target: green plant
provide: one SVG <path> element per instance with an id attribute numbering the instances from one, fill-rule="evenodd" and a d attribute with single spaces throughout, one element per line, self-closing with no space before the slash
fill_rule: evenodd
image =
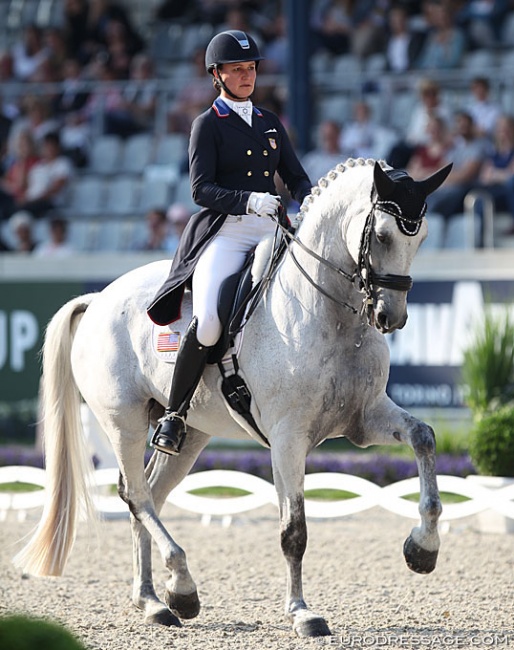
<path id="1" fill-rule="evenodd" d="M 486 309 L 483 322 L 476 331 L 470 347 L 465 351 L 462 369 L 462 379 L 468 390 L 466 401 L 475 418 L 479 418 L 485 413 L 507 404 L 514 399 L 514 325 L 507 309 L 500 315 L 492 313 L 491 309 Z"/>
<path id="2" fill-rule="evenodd" d="M 476 420 L 470 436 L 470 455 L 473 462 L 480 474 L 496 476 L 514 476 L 514 406 L 506 406 L 494 412 L 487 413 Z"/>
<path id="3" fill-rule="evenodd" d="M 66 628 L 54 622 L 41 619 L 36 619 L 23 615 L 14 615 L 0 619 L 0 647 L 11 650 L 32 650 L 36 648 L 58 650 L 85 650 L 85 646 Z"/>

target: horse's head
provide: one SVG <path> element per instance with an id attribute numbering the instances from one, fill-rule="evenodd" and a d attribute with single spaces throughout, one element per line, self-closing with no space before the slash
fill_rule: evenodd
<path id="1" fill-rule="evenodd" d="M 437 189 L 444 181 L 451 170 L 452 164 L 448 165 L 423 181 L 414 181 L 405 171 L 392 169 L 385 171 L 377 161 L 373 171 L 372 205 L 360 238 L 358 255 L 356 259 L 363 289 L 367 298 L 367 315 L 369 323 L 383 333 L 402 328 L 407 320 L 407 293 L 413 283 L 409 273 L 412 261 L 420 245 L 427 235 L 428 228 L 424 218 L 426 210 L 426 197 Z"/>

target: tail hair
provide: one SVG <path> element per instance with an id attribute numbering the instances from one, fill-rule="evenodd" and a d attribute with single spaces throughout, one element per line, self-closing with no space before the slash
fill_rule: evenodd
<path id="1" fill-rule="evenodd" d="M 43 370 L 41 394 L 42 403 L 46 477 L 46 488 L 48 495 L 40 522 L 28 543 L 13 559 L 14 564 L 27 573 L 39 576 L 62 575 L 73 546 L 78 519 L 83 515 L 92 521 L 95 512 L 89 487 L 93 468 L 82 431 L 80 412 L 80 395 L 72 374 L 71 361 L 71 352 L 74 335 L 80 319 L 96 294 L 88 294 L 69 301 L 53 316 L 46 329 L 43 351 Z"/>

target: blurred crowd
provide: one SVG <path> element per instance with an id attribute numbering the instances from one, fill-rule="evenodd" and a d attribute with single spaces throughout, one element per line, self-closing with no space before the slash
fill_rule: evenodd
<path id="1" fill-rule="evenodd" d="M 287 24 L 280 0 L 255 1 L 249 0 L 163 0 L 154 6 L 146 25 L 135 23 L 129 2 L 106 0 L 62 0 L 62 11 L 56 23 L 42 27 L 32 23 L 24 25 L 9 45 L 0 52 L 0 80 L 4 88 L 13 84 L 28 84 L 29 92 L 0 93 L 0 223 L 12 219 L 12 228 L 22 232 L 41 217 L 49 219 L 48 238 L 39 252 L 66 251 L 66 220 L 58 213 L 76 176 L 87 169 L 92 138 L 102 133 L 125 139 L 140 133 L 157 134 L 158 84 L 166 80 L 173 66 L 162 66 L 152 38 L 160 26 L 209 25 L 211 30 L 240 29 L 251 31 L 265 56 L 259 74 L 278 75 L 287 72 Z M 394 166 L 406 167 L 413 177 L 425 177 L 450 160 L 455 165 L 445 187 L 431 198 L 430 209 L 448 219 L 463 209 L 464 196 L 472 189 L 487 190 L 496 208 L 514 215 L 514 120 L 491 94 L 491 79 L 477 74 L 470 83 L 468 101 L 456 110 L 446 105 L 433 70 L 457 69 L 468 52 L 505 46 L 504 28 L 514 11 L 514 0 L 481 0 L 466 2 L 455 0 L 312 0 L 310 54 L 338 58 L 349 54 L 362 62 L 377 54 L 384 58 L 384 71 L 393 75 L 416 72 L 419 76 L 417 104 L 406 118 L 403 133 L 378 121 L 365 95 L 354 103 L 351 120 L 320 119 L 316 125 L 318 138 L 303 160 L 313 183 L 339 161 L 349 156 L 384 158 Z M 204 41 L 195 45 L 186 82 L 173 85 L 163 124 L 166 132 L 188 134 L 192 120 L 211 103 L 216 94 L 204 69 Z M 149 247 L 172 251 L 177 234 L 169 205 L 157 205 L 147 215 Z M 287 124 L 283 83 L 259 85 L 253 102 L 276 111 Z M 39 247 L 23 234 L 17 249 L 34 252 Z M 33 92 L 34 84 L 48 84 L 49 92 Z"/>

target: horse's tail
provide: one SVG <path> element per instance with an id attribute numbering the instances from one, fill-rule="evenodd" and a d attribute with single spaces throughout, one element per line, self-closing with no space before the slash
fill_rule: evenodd
<path id="1" fill-rule="evenodd" d="M 43 407 L 47 499 L 39 525 L 28 543 L 14 558 L 13 563 L 26 572 L 35 575 L 61 575 L 64 569 L 73 545 L 78 517 L 82 515 L 92 516 L 94 511 L 88 487 L 92 467 L 81 428 L 80 409 L 80 395 L 72 374 L 71 363 L 71 351 L 74 335 L 79 321 L 96 294 L 88 294 L 71 300 L 62 307 L 50 321 L 46 330 L 43 351 L 43 371 L 41 396 Z"/>

